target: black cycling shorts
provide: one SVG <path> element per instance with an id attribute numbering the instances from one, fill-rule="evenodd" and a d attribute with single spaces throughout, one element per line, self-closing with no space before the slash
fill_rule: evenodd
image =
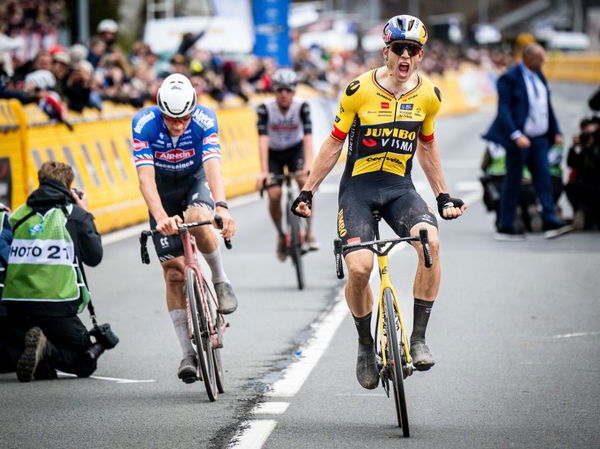
<path id="1" fill-rule="evenodd" d="M 412 186 L 397 186 L 378 187 L 376 183 L 371 186 L 364 183 L 358 185 L 341 187 L 338 202 L 339 206 L 337 224 L 339 237 L 344 244 L 356 243 L 374 240 L 376 223 L 372 213 L 374 210 L 378 210 L 382 217 L 399 237 L 408 237 L 413 226 L 419 223 L 427 223 L 437 228 L 437 220 L 433 211 L 420 196 Z M 344 250 L 345 254 L 356 249 Z"/>
<path id="2" fill-rule="evenodd" d="M 183 220 L 185 211 L 188 207 L 195 206 L 206 206 L 212 211 L 214 208 L 214 202 L 203 170 L 201 169 L 193 175 L 183 178 L 156 178 L 157 187 L 162 204 L 168 216 L 179 215 Z M 153 240 L 156 252 L 158 257 L 161 262 L 183 255 L 183 246 L 179 235 L 173 235 L 165 236 L 157 233 L 153 235 Z M 153 230 L 156 226 L 156 222 L 153 216 L 150 214 L 150 225 Z"/>
<path id="3" fill-rule="evenodd" d="M 302 170 L 304 165 L 304 156 L 303 143 L 301 143 L 285 150 L 275 150 L 269 149 L 269 153 L 268 155 L 269 159 L 268 164 L 269 168 L 269 172 L 275 175 L 280 175 L 284 174 L 284 167 L 287 167 L 288 172 L 294 172 Z M 270 185 L 282 185 L 283 180 L 277 180 Z"/>

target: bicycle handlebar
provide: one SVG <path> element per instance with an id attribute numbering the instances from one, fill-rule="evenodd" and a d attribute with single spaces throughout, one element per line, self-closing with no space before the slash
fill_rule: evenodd
<path id="1" fill-rule="evenodd" d="M 157 229 L 151 229 L 149 230 L 143 230 L 140 235 L 139 239 L 140 243 L 141 259 L 143 264 L 149 264 L 150 262 L 149 254 L 147 250 L 147 238 L 158 233 Z M 178 226 L 178 233 L 185 232 L 189 228 L 213 224 L 211 220 L 205 220 L 207 221 L 184 223 Z M 215 223 L 219 229 L 222 229 L 223 225 L 222 217 L 218 215 L 214 215 L 214 219 Z M 224 242 L 227 249 L 232 249 L 231 239 L 224 239 Z"/>
<path id="2" fill-rule="evenodd" d="M 264 180 L 259 193 L 261 198 L 263 198 L 264 192 L 267 188 L 271 186 L 273 182 L 281 180 L 286 182 L 286 185 L 291 182 L 292 178 L 293 180 L 297 174 L 302 173 L 298 171 L 299 172 L 289 172 L 285 174 L 280 174 L 276 175 L 269 172 L 269 180 L 271 183 L 267 186 L 267 179 Z"/>
<path id="3" fill-rule="evenodd" d="M 433 264 L 428 237 L 428 231 L 425 229 L 421 229 L 418 236 L 369 241 L 356 244 L 344 245 L 340 239 L 334 239 L 334 250 L 337 278 L 344 279 L 344 273 L 342 259 L 344 249 L 355 248 L 362 248 L 370 250 L 379 256 L 387 255 L 392 248 L 397 244 L 403 242 L 420 241 L 422 245 L 425 267 L 430 268 Z"/>

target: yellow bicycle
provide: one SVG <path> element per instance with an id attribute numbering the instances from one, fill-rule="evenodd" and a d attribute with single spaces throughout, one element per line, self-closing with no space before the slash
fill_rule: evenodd
<path id="1" fill-rule="evenodd" d="M 376 254 L 379 267 L 380 283 L 377 319 L 377 325 L 375 331 L 375 340 L 377 344 L 378 363 L 382 385 L 388 397 L 390 394 L 389 381 L 392 381 L 398 424 L 402 428 L 404 437 L 410 437 L 408 415 L 403 380 L 413 373 L 412 361 L 409 349 L 409 343 L 402 316 L 397 294 L 390 277 L 388 269 L 389 262 L 388 254 L 397 243 L 419 241 L 423 249 L 425 266 L 429 268 L 433 264 L 429 246 L 427 230 L 423 229 L 419 231 L 419 236 L 381 240 L 378 227 L 381 216 L 378 211 L 374 211 L 373 215 L 376 222 L 375 233 L 376 240 L 346 245 L 339 239 L 334 240 L 334 252 L 336 260 L 336 269 L 338 278 L 342 279 L 344 275 L 342 260 L 344 249 L 365 248 Z"/>

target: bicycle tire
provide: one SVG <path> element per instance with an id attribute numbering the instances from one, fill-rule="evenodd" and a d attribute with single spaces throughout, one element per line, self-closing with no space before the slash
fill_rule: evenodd
<path id="1" fill-rule="evenodd" d="M 223 317 L 217 313 L 216 300 L 213 292 L 209 287 L 207 281 L 203 278 L 204 291 L 207 292 L 208 302 L 210 310 L 212 322 L 216 324 L 216 332 L 217 332 L 219 341 L 222 341 L 221 326 Z M 222 366 L 222 361 L 220 352 L 220 348 L 213 346 L 212 350 L 215 367 L 215 377 L 217 389 L 220 394 L 224 393 L 224 374 Z"/>
<path id="2" fill-rule="evenodd" d="M 300 235 L 300 219 L 296 216 L 290 213 L 289 212 L 288 217 L 290 236 L 290 255 L 295 268 L 298 289 L 303 291 L 305 283 L 302 257 L 302 243 Z"/>
<path id="3" fill-rule="evenodd" d="M 400 344 L 402 335 L 398 333 L 399 329 L 396 310 L 394 306 L 394 300 L 391 290 L 387 289 L 384 292 L 385 322 L 387 337 L 387 358 L 388 370 L 390 370 L 394 393 L 394 398 L 396 409 L 398 424 L 402 429 L 404 438 L 410 436 L 408 416 L 406 401 L 403 382 L 403 374 L 401 352 L 402 350 Z"/>
<path id="4" fill-rule="evenodd" d="M 185 274 L 185 291 L 190 309 L 190 313 L 192 321 L 193 335 L 193 340 L 197 354 L 198 367 L 199 367 L 209 400 L 212 402 L 216 401 L 218 392 L 216 384 L 215 367 L 212 348 L 208 326 L 203 305 L 202 293 L 197 275 L 194 269 L 187 268 Z"/>

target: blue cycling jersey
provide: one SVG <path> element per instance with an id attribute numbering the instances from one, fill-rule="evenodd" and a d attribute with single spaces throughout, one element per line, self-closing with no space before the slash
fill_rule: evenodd
<path id="1" fill-rule="evenodd" d="M 170 176 L 185 176 L 198 171 L 206 160 L 221 157 L 218 135 L 218 127 L 215 113 L 207 108 L 197 105 L 192 114 L 192 120 L 183 134 L 177 138 L 171 138 L 163 121 L 158 106 L 147 107 L 138 112 L 133 119 L 132 123 L 133 145 L 133 153 L 136 167 L 145 166 L 154 166 L 157 176 L 165 175 Z"/>

